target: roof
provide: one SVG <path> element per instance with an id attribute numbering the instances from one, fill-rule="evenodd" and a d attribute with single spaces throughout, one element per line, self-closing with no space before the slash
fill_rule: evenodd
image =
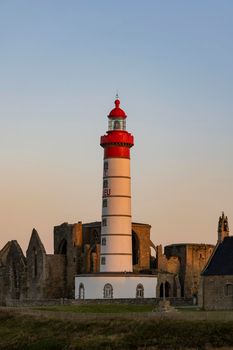
<path id="1" fill-rule="evenodd" d="M 124 111 L 120 108 L 119 109 L 120 102 L 121 101 L 117 98 L 114 103 L 115 103 L 115 108 L 111 110 L 110 115 L 109 113 L 108 118 L 114 118 L 112 119 L 116 118 L 125 119 L 127 117 Z"/>
<path id="2" fill-rule="evenodd" d="M 223 242 L 217 245 L 215 250 L 208 264 L 202 274 L 203 276 L 214 275 L 233 275 L 233 236 L 229 236 L 231 237 L 225 237 L 223 241 Z"/>
<path id="3" fill-rule="evenodd" d="M 171 244 L 165 246 L 167 247 L 176 247 L 180 246 L 178 247 L 183 246 L 193 246 L 198 247 L 205 246 L 209 248 L 210 247 L 214 247 L 214 245 L 213 244 L 199 243 L 175 243 Z"/>

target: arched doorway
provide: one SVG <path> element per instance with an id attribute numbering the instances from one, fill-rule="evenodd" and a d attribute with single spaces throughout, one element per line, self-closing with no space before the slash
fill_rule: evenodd
<path id="1" fill-rule="evenodd" d="M 163 296 L 163 289 L 164 287 L 162 282 L 160 285 L 159 297 L 162 298 Z"/>
<path id="2" fill-rule="evenodd" d="M 160 298 L 163 298 L 164 297 L 164 293 L 165 293 L 165 297 L 170 297 L 171 295 L 170 296 L 171 292 L 171 287 L 169 283 L 169 282 L 166 281 L 165 283 L 161 283 L 160 285 L 159 294 Z"/>
<path id="3" fill-rule="evenodd" d="M 171 287 L 170 285 L 166 280 L 165 285 L 165 297 L 170 297 L 170 293 Z"/>

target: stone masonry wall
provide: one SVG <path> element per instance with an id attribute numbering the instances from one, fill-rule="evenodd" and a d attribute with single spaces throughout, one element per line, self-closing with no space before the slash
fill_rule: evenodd
<path id="1" fill-rule="evenodd" d="M 203 276 L 202 278 L 203 282 L 202 287 L 202 305 L 205 310 L 233 310 L 233 275 L 228 276 Z"/>

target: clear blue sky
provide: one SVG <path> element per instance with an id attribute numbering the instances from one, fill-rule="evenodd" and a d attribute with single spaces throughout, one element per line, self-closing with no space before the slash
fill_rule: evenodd
<path id="1" fill-rule="evenodd" d="M 132 150 L 132 173 L 133 221 L 151 223 L 153 243 L 196 242 L 216 243 L 217 219 L 223 209 L 228 216 L 231 229 L 233 224 L 233 97 L 233 2 L 225 0 L 166 1 L 146 0 L 93 0 L 71 1 L 50 0 L 0 0 L 0 7 L 0 119 L 1 123 L 0 138 L 1 179 L 0 184 L 0 248 L 10 239 L 17 239 L 25 250 L 33 227 L 37 228 L 48 251 L 52 251 L 52 227 L 63 222 L 90 221 L 100 220 L 101 210 L 102 149 L 99 145 L 99 138 L 107 129 L 107 115 L 113 106 L 115 94 L 118 89 L 122 105 L 128 116 L 128 130 L 135 135 L 135 146 Z"/>

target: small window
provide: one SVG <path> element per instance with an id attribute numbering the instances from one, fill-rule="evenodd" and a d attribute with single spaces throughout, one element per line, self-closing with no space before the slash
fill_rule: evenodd
<path id="1" fill-rule="evenodd" d="M 104 238 L 106 237 L 102 238 L 102 243 L 101 241 L 102 246 L 106 246 L 106 238 Z"/>
<path id="2" fill-rule="evenodd" d="M 102 226 L 107 226 L 107 219 L 105 217 L 102 221 Z"/>
<path id="3" fill-rule="evenodd" d="M 144 298 L 144 288 L 142 284 L 138 284 L 136 288 L 136 298 Z"/>
<path id="4" fill-rule="evenodd" d="M 233 284 L 229 284 L 231 283 L 225 285 L 225 295 L 228 296 L 232 296 L 233 294 Z"/>
<path id="5" fill-rule="evenodd" d="M 103 183 L 103 188 L 108 188 L 108 180 L 104 180 Z"/>
<path id="6" fill-rule="evenodd" d="M 101 265 L 105 265 L 106 263 L 106 258 L 105 257 L 101 257 Z"/>
<path id="7" fill-rule="evenodd" d="M 108 123 L 108 126 L 109 130 L 125 130 L 126 128 L 126 124 L 125 120 L 119 119 L 117 119 L 113 118 L 115 119 L 110 119 Z"/>
<path id="8" fill-rule="evenodd" d="M 104 163 L 104 170 L 108 170 L 108 162 L 106 160 Z"/>
<path id="9" fill-rule="evenodd" d="M 94 242 L 99 242 L 100 240 L 100 236 L 98 231 L 96 230 L 94 230 L 93 234 L 94 240 Z"/>
<path id="10" fill-rule="evenodd" d="M 103 199 L 103 208 L 107 207 L 107 199 Z"/>
<path id="11" fill-rule="evenodd" d="M 109 284 L 105 284 L 103 292 L 105 300 L 106 299 L 112 299 L 113 297 L 113 289 L 112 285 L 108 283 Z"/>

